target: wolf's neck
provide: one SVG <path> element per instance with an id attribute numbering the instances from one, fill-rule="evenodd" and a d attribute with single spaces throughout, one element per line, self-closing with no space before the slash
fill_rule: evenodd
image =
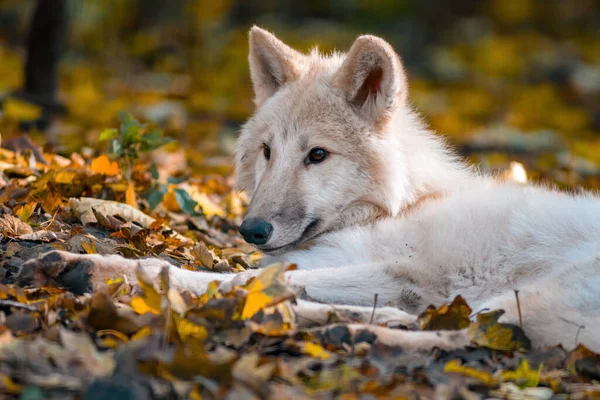
<path id="1" fill-rule="evenodd" d="M 404 210 L 412 208 L 424 199 L 435 197 L 443 197 L 448 193 L 458 189 L 475 176 L 462 160 L 455 156 L 442 139 L 426 129 L 413 112 L 408 110 L 396 116 L 389 128 L 395 130 L 391 134 L 395 140 L 395 148 L 393 152 L 397 155 L 391 163 L 389 185 L 391 190 L 390 197 L 393 201 L 390 208 L 390 216 L 397 216 Z"/>

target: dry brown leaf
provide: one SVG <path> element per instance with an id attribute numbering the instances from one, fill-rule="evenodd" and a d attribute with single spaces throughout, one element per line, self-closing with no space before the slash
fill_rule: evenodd
<path id="1" fill-rule="evenodd" d="M 197 261 L 199 261 L 204 267 L 211 268 L 213 267 L 213 255 L 206 245 L 203 241 L 198 241 L 192 249 L 192 253 Z"/>
<path id="2" fill-rule="evenodd" d="M 5 214 L 0 216 L 0 232 L 4 235 L 10 237 L 15 237 L 21 235 L 29 234 L 33 232 L 33 230 L 30 225 L 22 221 L 18 218 L 14 216 Z"/>
<path id="3" fill-rule="evenodd" d="M 69 205 L 72 211 L 81 221 L 84 225 L 92 223 L 99 223 L 95 213 L 100 213 L 106 216 L 118 216 L 126 221 L 135 222 L 147 229 L 151 227 L 156 220 L 139 210 L 129 205 L 120 202 L 84 197 L 79 198 L 69 198 Z M 189 242 L 192 240 L 176 232 L 174 236 L 183 242 Z"/>
<path id="4" fill-rule="evenodd" d="M 419 317 L 418 321 L 419 325 L 422 330 L 459 330 L 468 327 L 470 324 L 470 317 L 472 310 L 461 296 L 457 296 L 451 304 L 445 304 L 438 308 L 431 306 L 426 309 Z"/>

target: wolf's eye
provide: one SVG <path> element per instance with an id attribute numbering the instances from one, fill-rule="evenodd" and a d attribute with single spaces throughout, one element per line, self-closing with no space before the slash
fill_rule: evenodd
<path id="1" fill-rule="evenodd" d="M 270 147 L 268 145 L 264 144 L 263 145 L 263 151 L 264 157 L 268 160 L 270 159 L 271 151 Z"/>
<path id="2" fill-rule="evenodd" d="M 306 164 L 317 164 L 325 160 L 329 154 L 325 149 L 316 147 L 318 148 L 313 148 L 310 152 L 306 160 L 305 161 Z"/>

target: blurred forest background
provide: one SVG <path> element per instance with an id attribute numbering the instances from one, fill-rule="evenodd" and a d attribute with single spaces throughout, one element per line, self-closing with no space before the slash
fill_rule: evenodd
<path id="1" fill-rule="evenodd" d="M 98 137 L 103 129 L 116 126 L 117 112 L 127 110 L 143 120 L 154 121 L 179 142 L 166 148 L 173 157 L 163 156 L 174 174 L 190 167 L 197 173 L 229 174 L 237 129 L 254 109 L 247 60 L 247 31 L 254 24 L 266 28 L 294 47 L 305 51 L 317 44 L 324 51 L 347 50 L 356 36 L 364 32 L 379 35 L 391 42 L 402 57 L 410 77 L 410 98 L 434 129 L 446 135 L 466 155 L 490 169 L 505 169 L 513 159 L 523 163 L 532 179 L 552 180 L 566 186 L 600 187 L 600 2 L 592 0 L 373 0 L 283 1 L 201 0 L 40 0 L 53 15 L 34 19 L 37 0 L 0 0 L 0 97 L 3 101 L 0 128 L 4 142 L 28 130 L 35 141 L 64 155 L 76 150 L 91 156 L 98 151 Z M 38 45 L 43 53 L 50 46 L 61 54 L 58 70 L 58 92 L 54 99 L 27 96 L 26 67 L 28 38 L 44 32 L 43 23 L 50 18 L 61 20 L 56 43 Z"/>
<path id="2" fill-rule="evenodd" d="M 280 263 L 246 285 L 222 294 L 214 281 L 200 298 L 180 292 L 163 277 L 157 279 L 160 292 L 138 275 L 143 295 L 127 279 L 102 271 L 93 294 L 77 295 L 90 290 L 88 262 L 63 262 L 47 251 L 58 249 L 80 254 L 120 254 L 131 259 L 158 257 L 184 269 L 195 271 L 239 272 L 255 266 L 262 254 L 244 242 L 238 232 L 247 199 L 231 190 L 232 155 L 239 127 L 253 111 L 251 82 L 248 71 L 248 29 L 256 23 L 303 52 L 318 44 L 322 51 L 347 50 L 359 34 L 371 33 L 389 40 L 402 57 L 410 77 L 410 98 L 434 130 L 446 135 L 462 153 L 488 170 L 503 173 L 522 162 L 530 178 L 574 189 L 600 187 L 600 0 L 0 0 L 0 231 L 0 399 L 200 398 L 567 398 L 599 398 L 599 355 L 582 346 L 567 354 L 572 344 L 523 353 L 530 343 L 519 327 L 495 323 L 501 313 L 480 314 L 470 323 L 471 310 L 459 296 L 451 305 L 426 310 L 417 323 L 405 327 L 391 321 L 390 328 L 418 330 L 465 329 L 476 349 L 412 353 L 395 339 L 393 345 L 376 339 L 378 334 L 357 328 L 354 314 L 334 311 L 321 322 L 296 320 L 290 301 L 295 295 L 278 280 L 286 266 Z M 567 315 L 577 345 L 581 327 Z M 163 129 L 139 123 L 122 110 Z M 368 324 L 375 321 L 376 295 Z"/>

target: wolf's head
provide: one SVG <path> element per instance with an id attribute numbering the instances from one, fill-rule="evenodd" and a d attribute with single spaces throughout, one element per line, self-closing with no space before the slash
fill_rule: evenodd
<path id="1" fill-rule="evenodd" d="M 266 31 L 255 27 L 250 30 L 250 70 L 255 93 L 256 112 L 243 128 L 239 138 L 236 159 L 236 182 L 238 189 L 245 190 L 251 199 L 246 217 L 240 229 L 246 240 L 268 253 L 280 253 L 327 232 L 381 215 L 396 215 L 406 200 L 409 178 L 402 175 L 403 153 L 398 151 L 397 137 L 418 124 L 406 104 L 407 92 L 406 77 L 399 57 L 388 43 L 374 36 L 359 36 L 347 54 L 320 55 L 316 50 L 307 55 L 294 50 Z"/>

